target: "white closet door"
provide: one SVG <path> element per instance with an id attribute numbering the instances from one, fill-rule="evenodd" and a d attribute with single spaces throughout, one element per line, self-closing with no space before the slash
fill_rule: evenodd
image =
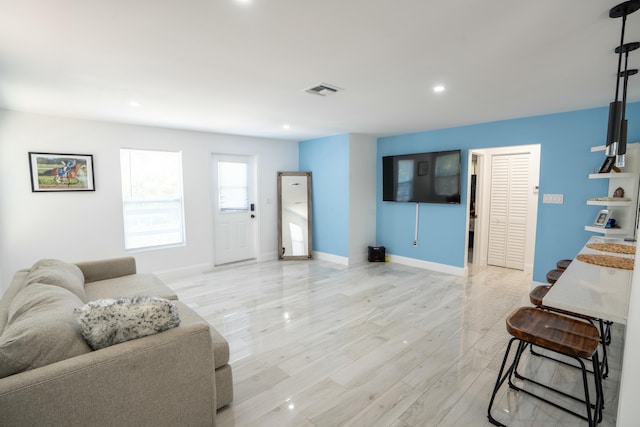
<path id="1" fill-rule="evenodd" d="M 487 264 L 505 267 L 506 262 L 507 229 L 508 207 L 509 181 L 509 158 L 506 156 L 493 156 L 491 166 L 491 179 L 488 246 L 487 259 Z"/>
<path id="2" fill-rule="evenodd" d="M 530 154 L 503 155 L 493 156 L 492 161 L 490 214 L 489 223 L 488 255 L 487 264 L 523 270 L 524 266 L 529 189 L 529 176 Z"/>

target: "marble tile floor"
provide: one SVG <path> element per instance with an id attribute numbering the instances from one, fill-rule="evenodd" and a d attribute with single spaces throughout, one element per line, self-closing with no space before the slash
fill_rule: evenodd
<path id="1" fill-rule="evenodd" d="M 527 305 L 532 278 L 520 271 L 493 267 L 477 269 L 467 278 L 391 263 L 366 263 L 349 267 L 315 260 L 257 263 L 221 269 L 169 282 L 182 300 L 198 312 L 229 340 L 234 378 L 235 402 L 218 412 L 217 426 L 290 426 L 313 427 L 336 426 L 489 426 L 486 410 L 508 340 L 504 319 L 516 307 Z M 583 426 L 585 422 L 539 401 L 503 387 L 496 400 L 494 416 L 511 427 L 534 426 Z M 604 382 L 606 401 L 602 427 L 614 426 L 620 375 L 623 327 L 614 324 L 613 341 L 609 349 L 610 376 Z M 523 370 L 567 390 L 581 391 L 577 370 L 541 358 L 527 355 Z M 568 406 L 581 410 L 573 401 Z"/>

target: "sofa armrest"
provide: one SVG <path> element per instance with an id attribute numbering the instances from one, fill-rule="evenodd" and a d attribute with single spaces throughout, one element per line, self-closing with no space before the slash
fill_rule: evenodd
<path id="1" fill-rule="evenodd" d="M 83 426 L 92 425 L 135 426 L 160 425 L 215 425 L 216 401 L 213 355 L 208 323 L 200 322 L 182 326 L 154 335 L 126 342 L 29 371 L 0 379 L 0 412 L 3 426 L 48 425 Z"/>
<path id="2" fill-rule="evenodd" d="M 86 283 L 120 277 L 128 275 L 136 274 L 136 262 L 134 257 L 128 256 L 127 257 L 113 258 L 100 260 L 80 262 L 76 263 L 83 273 Z"/>

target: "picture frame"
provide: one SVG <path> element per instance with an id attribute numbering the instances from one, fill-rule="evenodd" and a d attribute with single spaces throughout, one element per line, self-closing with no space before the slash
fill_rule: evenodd
<path id="1" fill-rule="evenodd" d="M 608 222 L 609 218 L 611 214 L 610 210 L 606 209 L 601 209 L 598 213 L 594 220 L 593 226 L 598 227 L 605 228 Z"/>
<path id="2" fill-rule="evenodd" d="M 32 192 L 56 192 L 79 191 L 95 191 L 94 178 L 93 156 L 90 154 L 72 154 L 56 153 L 28 152 Z"/>
<path id="3" fill-rule="evenodd" d="M 599 173 L 610 173 L 614 165 L 616 158 L 614 157 L 606 157 L 599 171 Z"/>

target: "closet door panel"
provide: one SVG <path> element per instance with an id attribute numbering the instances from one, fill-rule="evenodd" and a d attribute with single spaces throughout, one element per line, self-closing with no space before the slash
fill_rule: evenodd
<path id="1" fill-rule="evenodd" d="M 487 264 L 523 270 L 525 253 L 528 202 L 530 154 L 522 154 L 493 156 L 492 161 L 491 196 L 488 254 Z"/>

